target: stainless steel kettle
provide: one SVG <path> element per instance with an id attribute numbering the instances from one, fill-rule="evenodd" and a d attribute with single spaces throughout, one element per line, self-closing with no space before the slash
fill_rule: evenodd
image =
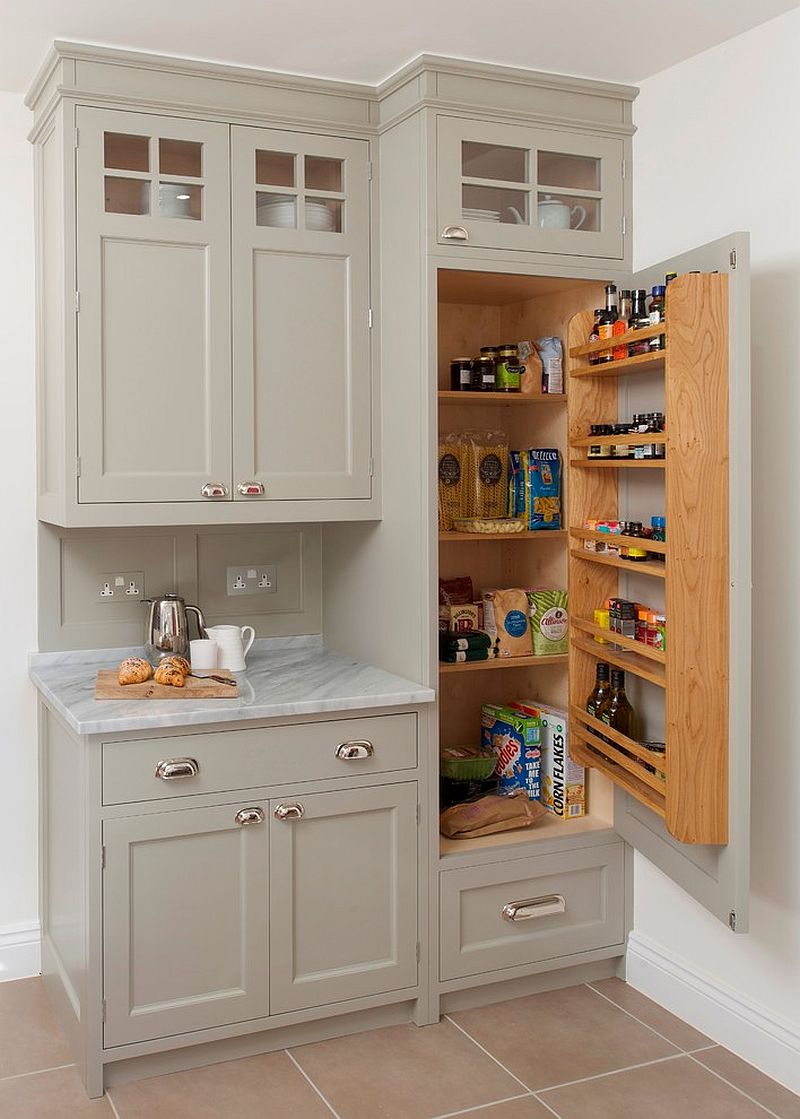
<path id="1" fill-rule="evenodd" d="M 145 600 L 149 607 L 145 636 L 145 643 L 148 656 L 152 659 L 174 654 L 188 657 L 189 649 L 189 637 L 188 614 L 193 613 L 196 618 L 200 638 L 207 637 L 205 620 L 199 607 L 185 604 L 183 598 L 172 592 L 167 592 L 160 598 Z"/>

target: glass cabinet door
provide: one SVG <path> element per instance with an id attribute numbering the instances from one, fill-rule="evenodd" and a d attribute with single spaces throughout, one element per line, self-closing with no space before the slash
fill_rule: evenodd
<path id="1" fill-rule="evenodd" d="M 623 259 L 623 142 L 619 139 L 439 116 L 437 126 L 437 239 L 440 243 Z"/>

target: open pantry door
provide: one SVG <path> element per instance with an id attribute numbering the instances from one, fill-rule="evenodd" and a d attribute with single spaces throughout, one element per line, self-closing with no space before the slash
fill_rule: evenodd
<path id="1" fill-rule="evenodd" d="M 728 697 L 729 772 L 728 777 L 728 843 L 717 846 L 682 843 L 669 834 L 661 817 L 621 789 L 615 788 L 615 828 L 622 837 L 735 932 L 747 931 L 748 919 L 750 824 L 750 734 L 751 628 L 751 516 L 750 337 L 749 234 L 735 233 L 641 271 L 633 277 L 635 288 L 649 288 L 664 281 L 665 272 L 719 272 L 728 274 L 729 312 L 729 372 L 728 395 L 729 417 L 729 522 L 728 657 Z M 703 601 L 700 591 L 694 606 L 703 625 L 714 626 L 726 604 Z M 666 410 L 667 429 L 679 416 L 670 415 L 670 407 L 691 409 L 691 399 L 674 395 Z M 635 413 L 643 386 L 635 385 L 619 406 Z M 703 728 L 702 692 L 695 688 L 694 726 Z M 692 689 L 691 673 L 678 666 L 686 692 Z M 686 393 L 704 390 L 699 381 L 686 385 Z M 684 596 L 693 594 L 690 587 L 679 589 Z M 667 541 L 669 550 L 670 518 L 667 514 Z M 670 654 L 668 609 L 667 659 Z M 698 749 L 702 749 L 702 730 L 698 737 Z"/>

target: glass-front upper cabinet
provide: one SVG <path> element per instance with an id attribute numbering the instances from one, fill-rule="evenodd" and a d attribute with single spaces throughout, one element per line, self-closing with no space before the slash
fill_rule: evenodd
<path id="1" fill-rule="evenodd" d="M 618 259 L 624 256 L 623 140 L 616 138 L 440 116 L 437 122 L 437 241 L 447 244 Z"/>

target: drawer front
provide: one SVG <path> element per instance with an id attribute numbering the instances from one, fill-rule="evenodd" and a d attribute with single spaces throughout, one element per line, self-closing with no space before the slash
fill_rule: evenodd
<path id="1" fill-rule="evenodd" d="M 417 765 L 416 714 L 403 714 L 263 728 L 106 743 L 103 747 L 103 803 L 108 805 L 220 792 L 411 769 Z"/>
<path id="2" fill-rule="evenodd" d="M 442 981 L 502 970 L 620 943 L 624 940 L 624 845 L 620 843 L 443 872 L 441 876 L 441 977 Z"/>

